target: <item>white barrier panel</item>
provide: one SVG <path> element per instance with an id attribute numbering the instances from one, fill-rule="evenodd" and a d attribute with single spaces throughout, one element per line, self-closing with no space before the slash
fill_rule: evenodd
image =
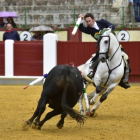
<path id="1" fill-rule="evenodd" d="M 13 76 L 14 74 L 14 54 L 13 53 L 14 48 L 13 44 L 14 46 L 14 41 L 12 40 L 6 40 L 5 43 L 5 76 Z"/>
<path id="2" fill-rule="evenodd" d="M 57 65 L 57 47 L 58 35 L 53 33 L 47 33 L 49 34 L 45 34 L 43 37 L 43 72 L 44 74 L 49 72 L 53 67 Z"/>

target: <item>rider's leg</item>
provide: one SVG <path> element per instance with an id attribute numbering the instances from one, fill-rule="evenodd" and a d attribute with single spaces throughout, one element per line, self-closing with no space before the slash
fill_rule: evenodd
<path id="1" fill-rule="evenodd" d="M 130 86 L 128 82 L 129 76 L 129 63 L 126 67 L 125 74 L 125 78 L 122 80 L 126 87 L 129 88 Z"/>
<path id="2" fill-rule="evenodd" d="M 91 61 L 92 63 L 90 67 L 93 71 L 94 72 L 95 69 L 99 62 L 99 49 L 96 53 L 95 57 L 93 57 Z M 88 77 L 93 78 L 93 73 L 89 73 L 88 76 Z"/>

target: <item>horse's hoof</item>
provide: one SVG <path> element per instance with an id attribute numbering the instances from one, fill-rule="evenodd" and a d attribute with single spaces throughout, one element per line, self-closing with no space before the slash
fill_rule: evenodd
<path id="1" fill-rule="evenodd" d="M 96 103 L 92 100 L 93 99 L 89 100 L 89 105 L 94 105 Z"/>
<path id="2" fill-rule="evenodd" d="M 83 115 L 84 115 L 84 110 L 80 110 L 80 114 Z"/>
<path id="3" fill-rule="evenodd" d="M 60 129 L 62 129 L 63 125 L 64 124 L 57 123 L 57 125 L 56 126 Z"/>
<path id="4" fill-rule="evenodd" d="M 86 109 L 86 116 L 90 116 L 90 109 Z"/>
<path id="5" fill-rule="evenodd" d="M 90 111 L 90 117 L 93 117 L 95 114 L 95 110 L 91 110 L 93 111 Z"/>
<path id="6" fill-rule="evenodd" d="M 29 129 L 32 123 L 30 121 L 26 121 L 26 123 L 25 121 L 22 127 L 22 130 L 25 131 Z"/>

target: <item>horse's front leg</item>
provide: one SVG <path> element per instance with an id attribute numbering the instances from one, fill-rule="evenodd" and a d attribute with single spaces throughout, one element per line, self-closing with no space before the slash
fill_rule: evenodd
<path id="1" fill-rule="evenodd" d="M 116 84 L 112 84 L 114 85 L 109 86 L 106 91 L 105 94 L 103 94 L 98 102 L 94 105 L 90 111 L 90 116 L 93 116 L 94 115 L 96 110 L 100 107 L 101 103 L 107 99 L 107 97 L 109 94 L 110 93 L 113 91 L 116 86 Z M 105 92 L 104 91 L 104 89 L 102 89 L 101 93 Z"/>
<path id="2" fill-rule="evenodd" d="M 88 99 L 86 91 L 86 88 L 84 88 L 83 93 L 84 93 L 84 97 L 86 109 L 86 115 L 90 116 L 90 111 Z"/>
<path id="3" fill-rule="evenodd" d="M 82 102 L 83 100 L 83 93 L 80 97 L 78 103 L 79 101 L 79 106 L 80 114 L 83 115 L 84 115 L 84 111 Z"/>
<path id="4" fill-rule="evenodd" d="M 92 97 L 89 101 L 89 104 L 92 105 L 96 103 L 98 97 L 102 91 L 103 89 L 101 86 L 101 85 L 97 86 L 96 87 L 96 88 L 93 98 Z"/>

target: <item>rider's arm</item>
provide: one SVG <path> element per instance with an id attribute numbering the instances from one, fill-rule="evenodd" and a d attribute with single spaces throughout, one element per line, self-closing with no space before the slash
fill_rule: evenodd
<path id="1" fill-rule="evenodd" d="M 82 32 L 87 33 L 85 34 L 90 34 L 89 28 L 85 27 L 82 22 L 79 26 L 79 30 Z"/>
<path id="2" fill-rule="evenodd" d="M 113 31 L 115 28 L 115 26 L 106 20 L 105 19 L 101 19 L 100 22 L 104 24 L 106 27 L 106 28 L 112 28 Z M 111 27 L 109 27 L 109 26 L 110 26 Z"/>

